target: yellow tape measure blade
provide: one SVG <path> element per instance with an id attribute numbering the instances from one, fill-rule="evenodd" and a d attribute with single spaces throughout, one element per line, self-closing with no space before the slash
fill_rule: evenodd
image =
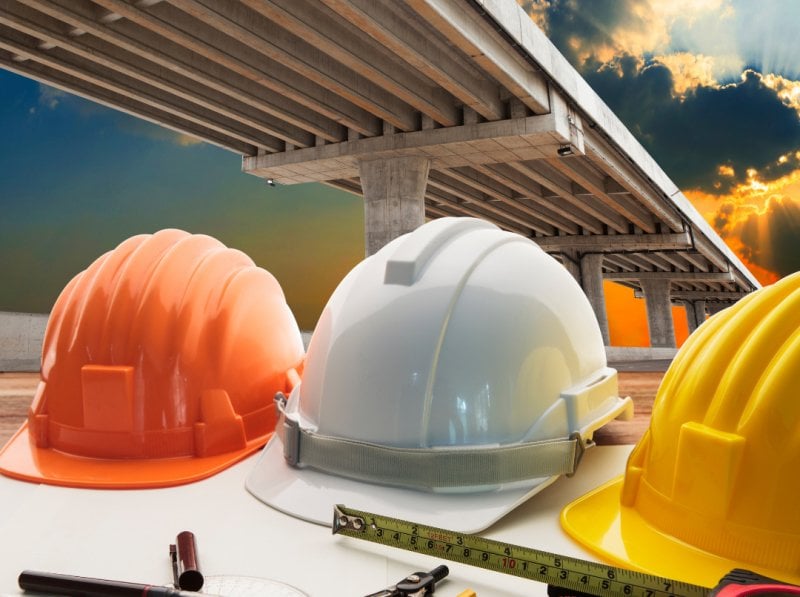
<path id="1" fill-rule="evenodd" d="M 333 533 L 407 550 L 547 584 L 578 593 L 586 593 L 600 597 L 707 597 L 711 589 L 679 581 L 650 575 L 643 573 L 485 538 L 348 508 L 341 504 L 334 507 Z"/>

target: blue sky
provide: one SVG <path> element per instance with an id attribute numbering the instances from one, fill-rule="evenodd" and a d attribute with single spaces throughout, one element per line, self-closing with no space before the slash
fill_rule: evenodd
<path id="1" fill-rule="evenodd" d="M 247 253 L 278 278 L 303 327 L 310 327 L 339 279 L 363 256 L 363 210 L 360 198 L 320 185 L 269 188 L 259 179 L 241 173 L 239 156 L 0 69 L 0 281 L 0 310 L 47 312 L 70 277 L 130 235 L 171 227 L 209 234 Z M 800 2 L 789 0 L 542 0 L 519 2 L 761 280 L 767 283 L 800 268 L 800 34 Z"/>
<path id="2" fill-rule="evenodd" d="M 321 185 L 269 187 L 260 179 L 240 172 L 241 158 L 235 154 L 0 69 L 0 200 L 3 216 L 0 222 L 0 278 L 6 282 L 0 289 L 0 310 L 48 312 L 66 282 L 100 255 L 131 235 L 172 227 L 213 236 L 247 254 L 278 278 L 299 320 L 310 327 L 336 284 L 363 255 L 363 207 L 359 197 Z"/>

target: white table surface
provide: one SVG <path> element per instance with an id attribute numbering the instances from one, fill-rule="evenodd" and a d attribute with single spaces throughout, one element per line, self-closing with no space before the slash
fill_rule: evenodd
<path id="1" fill-rule="evenodd" d="M 17 576 L 25 569 L 165 585 L 172 579 L 168 548 L 180 531 L 189 530 L 195 534 L 201 571 L 207 576 L 224 575 L 268 578 L 291 585 L 311 596 L 357 596 L 376 592 L 410 573 L 445 564 L 451 569 L 448 578 L 437 585 L 436 596 L 451 597 L 471 587 L 479 597 L 546 595 L 546 585 L 435 558 L 331 534 L 331 529 L 298 520 L 264 505 L 245 490 L 243 482 L 256 462 L 257 454 L 209 479 L 175 488 L 143 490 L 85 490 L 27 483 L 0 476 L 0 595 L 19 595 Z M 587 559 L 597 559 L 567 537 L 558 524 L 560 508 L 585 492 L 622 473 L 632 445 L 596 447 L 587 452 L 575 476 L 559 480 L 480 534 L 489 538 Z"/>

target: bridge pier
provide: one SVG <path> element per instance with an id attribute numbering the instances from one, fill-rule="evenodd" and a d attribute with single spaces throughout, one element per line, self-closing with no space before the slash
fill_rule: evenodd
<path id="1" fill-rule="evenodd" d="M 686 311 L 689 330 L 689 334 L 693 332 L 706 320 L 706 301 L 702 300 L 697 300 L 693 301 L 685 301 L 684 306 Z"/>
<path id="2" fill-rule="evenodd" d="M 562 264 L 572 276 L 577 281 L 579 285 L 582 283 L 580 261 L 578 253 L 570 251 L 563 254 Z"/>
<path id="3" fill-rule="evenodd" d="M 640 280 L 645 299 L 651 347 L 676 347 L 676 343 L 671 309 L 670 288 L 671 284 L 669 279 L 649 278 Z"/>
<path id="4" fill-rule="evenodd" d="M 603 283 L 603 274 L 602 270 L 603 260 L 603 255 L 600 253 L 589 253 L 580 256 L 580 276 L 579 280 L 583 289 L 589 300 L 598 321 L 603 339 L 604 345 L 609 346 L 610 342 L 609 330 Z"/>
<path id="5" fill-rule="evenodd" d="M 393 239 L 403 234 L 415 230 L 425 222 L 425 212 L 424 199 L 430 165 L 430 159 L 422 157 L 404 156 L 398 157 L 371 159 L 363 159 L 359 161 L 359 171 L 364 199 L 365 243 L 365 252 L 368 257 Z"/>
<path id="6" fill-rule="evenodd" d="M 730 303 L 717 302 L 716 301 L 712 302 L 709 302 L 706 307 L 708 312 L 709 316 L 714 315 L 720 312 L 731 305 Z"/>

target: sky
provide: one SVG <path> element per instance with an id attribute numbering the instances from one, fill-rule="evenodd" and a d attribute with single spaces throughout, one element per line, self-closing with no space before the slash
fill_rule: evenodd
<path id="1" fill-rule="evenodd" d="M 246 253 L 278 279 L 303 330 L 312 328 L 332 290 L 364 254 L 362 201 L 359 197 L 321 185 L 268 187 L 262 180 L 240 172 L 240 156 L 6 71 L 0 71 L 0 310 L 47 313 L 67 281 L 101 255 L 132 235 L 172 227 L 210 235 Z M 519 0 L 520 4 L 631 131 L 764 285 L 800 268 L 800 38 L 795 27 L 800 21 L 800 2 L 793 0 Z M 612 345 L 647 345 L 645 305 L 628 289 L 606 282 Z M 687 336 L 685 314 L 677 306 L 674 310 L 679 341 Z"/>
<path id="2" fill-rule="evenodd" d="M 800 34 L 800 1 L 787 0 L 520 0 L 520 4 L 647 150 L 763 285 L 800 269 Z M 612 345 L 642 345 L 647 333 L 640 314 L 626 309 L 642 309 L 621 289 L 606 283 Z M 677 333 L 684 337 L 685 314 L 675 308 Z"/>
<path id="3" fill-rule="evenodd" d="M 0 311 L 47 313 L 68 281 L 103 254 L 131 236 L 171 227 L 211 235 L 229 246 L 243 251 L 280 281 L 288 301 L 303 329 L 312 329 L 327 298 L 347 272 L 364 256 L 362 199 L 324 185 L 269 186 L 261 179 L 241 173 L 241 156 L 0 69 L 0 275 Z"/>

